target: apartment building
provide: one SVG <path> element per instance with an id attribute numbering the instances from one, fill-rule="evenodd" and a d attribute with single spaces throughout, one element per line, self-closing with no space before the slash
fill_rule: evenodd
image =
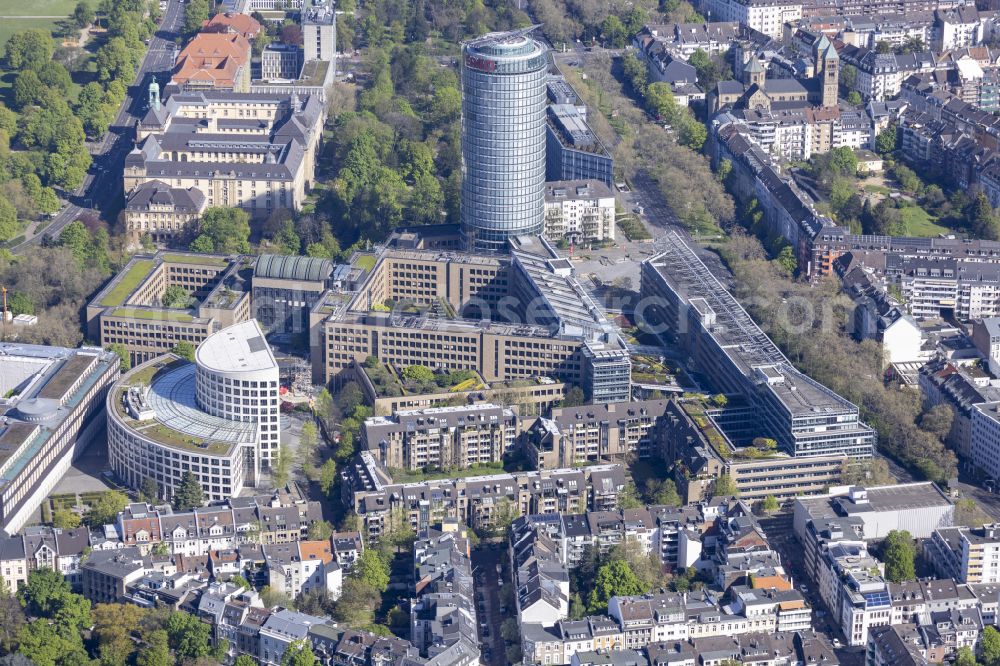
<path id="1" fill-rule="evenodd" d="M 990 372 L 995 376 L 1000 376 L 1000 317 L 985 317 L 972 320 L 971 339 L 976 348 L 986 359 L 989 365 Z"/>
<path id="2" fill-rule="evenodd" d="M 833 260 L 814 256 L 817 241 L 838 228 L 833 221 L 817 212 L 812 198 L 797 186 L 793 179 L 784 174 L 775 157 L 763 148 L 776 142 L 777 134 L 770 121 L 764 122 L 758 111 L 750 111 L 751 119 L 761 121 L 748 123 L 731 113 L 722 113 L 713 120 L 711 145 L 714 164 L 718 164 L 727 159 L 732 166 L 732 188 L 737 199 L 744 204 L 756 199 L 769 233 L 784 238 L 794 250 L 799 268 L 805 275 L 812 275 L 819 271 L 830 272 L 829 263 Z M 827 110 L 806 109 L 801 118 L 799 138 L 792 140 L 792 149 L 796 143 L 812 150 L 811 143 L 823 143 L 823 138 L 814 139 L 814 129 L 825 127 L 826 122 L 813 123 L 815 116 Z M 833 129 L 831 124 L 825 140 L 832 147 Z"/>
<path id="3" fill-rule="evenodd" d="M 147 235 L 155 243 L 163 243 L 167 242 L 198 221 L 205 210 L 207 201 L 203 193 L 195 188 L 175 188 L 160 180 L 151 180 L 137 187 L 128 195 L 123 216 L 125 228 L 133 239 L 138 240 Z"/>
<path id="4" fill-rule="evenodd" d="M 780 39 L 782 36 L 784 23 L 797 21 L 802 17 L 803 3 L 792 0 L 706 0 L 699 5 L 701 9 L 708 12 L 713 21 L 727 22 L 744 24 L 757 31 L 773 38 Z"/>
<path id="5" fill-rule="evenodd" d="M 544 233 L 547 238 L 556 242 L 564 241 L 575 244 L 584 243 L 599 243 L 615 240 L 615 198 L 609 187 L 600 181 L 592 180 L 578 181 L 552 181 L 546 183 L 545 204 L 545 222 Z"/>
<path id="6" fill-rule="evenodd" d="M 383 249 L 356 290 L 349 292 L 328 291 L 310 313 L 314 382 L 342 381 L 353 368 L 372 355 L 400 370 L 412 365 L 451 370 L 474 370 L 485 381 L 532 380 L 542 375 L 579 385 L 590 399 L 621 400 L 629 397 L 629 355 L 620 340 L 618 330 L 577 281 L 570 262 L 560 257 L 543 237 L 519 237 L 510 257 L 474 255 L 444 251 Z"/>
<path id="7" fill-rule="evenodd" d="M 620 465 L 592 466 L 576 470 L 565 469 L 519 472 L 402 484 L 393 483 L 391 477 L 369 452 L 363 452 L 341 472 L 341 489 L 345 503 L 353 507 L 360 517 L 370 538 L 377 540 L 390 517 L 399 516 L 417 531 L 451 518 L 474 529 L 488 528 L 496 512 L 506 507 L 512 508 L 516 515 L 540 513 L 579 513 L 586 510 L 609 509 L 617 506 L 618 496 L 625 484 L 624 470 Z"/>
<path id="8" fill-rule="evenodd" d="M 974 404 L 971 414 L 971 458 L 973 463 L 990 477 L 995 479 L 1000 471 L 1000 423 L 1000 402 Z"/>
<path id="9" fill-rule="evenodd" d="M 630 402 L 585 405 L 552 409 L 549 416 L 537 419 L 527 437 L 525 447 L 536 469 L 547 469 L 605 462 L 623 462 L 630 456 L 649 457 L 655 447 L 652 442 L 651 431 L 667 407 L 667 401 L 662 399 Z"/>
<path id="10" fill-rule="evenodd" d="M 874 431 L 859 420 L 857 407 L 832 391 L 797 371 L 684 241 L 675 234 L 670 234 L 665 251 L 643 262 L 641 296 L 648 305 L 635 314 L 653 330 L 671 335 L 689 353 L 718 392 L 740 395 L 757 414 L 761 424 L 760 435 L 774 439 L 785 453 L 795 457 L 841 455 L 864 459 L 873 455 Z"/>
<path id="11" fill-rule="evenodd" d="M 959 583 L 980 584 L 993 584 L 1000 583 L 1000 525 L 988 524 L 977 528 L 961 527 L 940 528 L 934 531 L 930 541 L 926 543 L 924 553 L 940 577 L 953 579 Z"/>
<path id="12" fill-rule="evenodd" d="M 516 529 L 512 529 L 509 554 L 517 592 L 515 598 L 519 626 L 537 624 L 548 628 L 569 616 L 570 583 L 568 569 L 561 560 L 557 544 L 543 531 L 528 526 L 524 521 Z"/>
<path id="13" fill-rule="evenodd" d="M 136 125 L 136 146 L 126 157 L 124 171 L 124 189 L 126 196 L 142 184 L 154 180 L 162 181 L 175 188 L 200 190 L 204 194 L 207 207 L 239 207 L 255 218 L 264 218 L 278 209 L 298 210 L 313 182 L 317 150 L 321 140 L 326 113 L 324 103 L 315 95 L 301 96 L 297 94 L 230 92 L 214 89 L 174 93 L 161 104 L 155 82 L 151 88 L 149 110 Z"/>
<path id="14" fill-rule="evenodd" d="M 267 580 L 271 589 L 287 595 L 294 599 L 301 595 L 316 591 L 324 593 L 334 600 L 338 599 L 341 595 L 344 570 L 336 560 L 336 556 L 332 541 L 300 540 L 287 543 L 264 545 L 262 549 Z"/>
<path id="15" fill-rule="evenodd" d="M 31 517 L 69 468 L 72 461 L 79 457 L 105 425 L 104 403 L 109 390 L 120 374 L 120 362 L 115 354 L 96 348 L 73 349 L 14 343 L 0 343 L 0 467 L 0 527 L 7 534 L 16 534 Z"/>
<path id="16" fill-rule="evenodd" d="M 428 529 L 421 533 L 413 546 L 415 574 L 414 597 L 410 601 L 410 632 L 411 642 L 421 656 L 434 663 L 462 665 L 479 663 L 479 645 L 473 575 L 469 541 L 465 530 L 452 521 L 447 521 L 438 529 Z"/>
<path id="17" fill-rule="evenodd" d="M 362 449 L 370 451 L 383 467 L 416 471 L 425 468 L 464 469 L 474 465 L 501 462 L 513 448 L 519 428 L 517 414 L 511 409 L 491 404 L 441 407 L 397 411 L 392 416 L 368 418 L 361 429 Z"/>

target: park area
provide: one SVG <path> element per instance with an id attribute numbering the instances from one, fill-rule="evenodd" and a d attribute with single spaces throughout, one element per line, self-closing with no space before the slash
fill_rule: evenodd
<path id="1" fill-rule="evenodd" d="M 19 31 L 29 29 L 38 29 L 52 31 L 56 26 L 57 22 L 66 18 L 73 12 L 77 0 L 35 0 L 29 3 L 12 0 L 0 0 L 0 46 L 4 45 L 12 34 Z"/>

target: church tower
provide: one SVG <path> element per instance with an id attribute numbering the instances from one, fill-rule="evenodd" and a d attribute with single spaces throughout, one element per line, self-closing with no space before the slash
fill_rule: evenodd
<path id="1" fill-rule="evenodd" d="M 763 88 L 765 84 L 765 71 L 759 60 L 755 55 L 751 55 L 750 59 L 744 69 L 744 83 L 749 87 L 754 85 Z"/>
<path id="2" fill-rule="evenodd" d="M 822 107 L 834 107 L 838 105 L 839 74 L 840 64 L 839 56 L 832 44 L 826 37 L 822 36 L 814 45 L 815 75 L 819 81 L 820 89 L 820 103 Z"/>

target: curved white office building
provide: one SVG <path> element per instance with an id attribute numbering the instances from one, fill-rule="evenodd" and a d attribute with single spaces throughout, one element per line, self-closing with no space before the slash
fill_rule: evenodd
<path id="1" fill-rule="evenodd" d="M 508 237 L 526 234 L 541 234 L 544 224 L 546 79 L 548 67 L 546 46 L 528 36 L 528 30 L 503 33 L 492 33 L 464 44 L 462 72 L 463 97 L 462 144 L 465 171 L 462 185 L 461 218 L 464 243 L 469 250 L 506 251 Z"/>
<path id="2" fill-rule="evenodd" d="M 213 333 L 197 348 L 194 364 L 169 353 L 147 362 L 125 374 L 108 395 L 108 430 L 109 456 L 112 469 L 132 487 L 138 488 L 147 477 L 156 480 L 163 499 L 171 499 L 186 471 L 194 472 L 210 501 L 236 496 L 243 487 L 256 485 L 262 469 L 268 468 L 279 447 L 279 377 L 277 364 L 255 319 Z"/>

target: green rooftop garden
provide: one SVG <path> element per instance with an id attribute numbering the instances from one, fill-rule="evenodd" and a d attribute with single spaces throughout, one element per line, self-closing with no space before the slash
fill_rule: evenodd
<path id="1" fill-rule="evenodd" d="M 674 379 L 674 373 L 671 367 L 666 362 L 648 355 L 634 355 L 632 358 L 632 378 L 633 382 L 644 383 L 654 383 L 663 384 L 672 383 Z"/>
<path id="2" fill-rule="evenodd" d="M 408 366 L 399 372 L 374 357 L 368 357 L 362 367 L 380 397 L 396 397 L 404 395 L 417 395 L 439 393 L 455 393 L 485 389 L 488 387 L 474 370 L 459 370 L 448 372 L 437 372 L 423 365 Z"/>
<path id="3" fill-rule="evenodd" d="M 376 263 L 376 257 L 372 255 L 361 255 L 355 260 L 354 265 L 357 267 L 370 272 L 374 267 Z"/>
<path id="4" fill-rule="evenodd" d="M 99 303 L 104 307 L 112 307 L 122 305 L 125 301 L 151 272 L 155 265 L 154 260 L 139 259 L 134 262 L 105 295 Z"/>
<path id="5" fill-rule="evenodd" d="M 709 417 L 706 410 L 710 407 L 715 409 L 724 408 L 727 402 L 725 396 L 721 395 L 710 397 L 706 395 L 685 394 L 685 399 L 680 402 L 682 408 L 695 424 L 718 456 L 724 460 L 747 460 L 772 458 L 778 454 L 777 443 L 772 439 L 761 437 L 755 438 L 751 446 L 737 448 L 732 446 L 730 442 Z"/>
<path id="6" fill-rule="evenodd" d="M 118 307 L 112 312 L 112 316 L 124 317 L 136 319 L 168 321 L 187 323 L 193 322 L 195 318 L 191 315 L 187 313 L 174 310 L 160 309 L 147 310 L 122 307 Z"/>
<path id="7" fill-rule="evenodd" d="M 160 423 L 155 422 L 149 425 L 138 428 L 143 435 L 160 443 L 185 449 L 197 453 L 205 453 L 215 455 L 225 454 L 230 448 L 230 444 L 219 442 L 208 442 L 167 427 Z"/>
<path id="8" fill-rule="evenodd" d="M 196 264 L 203 265 L 207 265 L 224 268 L 228 266 L 229 262 L 225 259 L 208 255 L 198 255 L 170 253 L 162 255 L 163 261 L 167 263 Z"/>

